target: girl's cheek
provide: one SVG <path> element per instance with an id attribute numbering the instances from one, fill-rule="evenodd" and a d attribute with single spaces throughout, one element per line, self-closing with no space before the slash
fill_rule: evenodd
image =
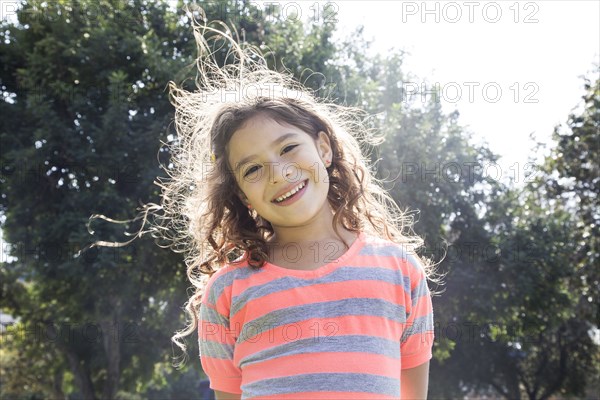
<path id="1" fill-rule="evenodd" d="M 267 178 L 267 173 L 264 168 L 262 168 L 257 172 L 253 173 L 248 176 L 243 178 L 243 182 L 242 185 L 244 185 L 247 190 L 251 190 L 259 185 L 261 185 Z"/>

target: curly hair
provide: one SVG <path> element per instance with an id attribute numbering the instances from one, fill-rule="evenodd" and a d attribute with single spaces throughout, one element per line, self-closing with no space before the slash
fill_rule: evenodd
<path id="1" fill-rule="evenodd" d="M 175 108 L 177 139 L 167 145 L 171 153 L 170 168 L 165 169 L 169 176 L 154 182 L 162 188 L 161 205 L 145 204 L 142 213 L 145 225 L 149 214 L 155 215 L 154 224 L 149 231 L 168 241 L 175 252 L 184 252 L 188 278 L 196 290 L 185 305 L 189 324 L 172 337 L 172 341 L 187 355 L 185 343 L 181 340 L 198 329 L 198 310 L 207 281 L 221 266 L 239 261 L 244 253 L 250 268 L 259 269 L 269 260 L 267 242 L 274 232 L 270 223 L 253 210 L 249 210 L 241 200 L 241 191 L 227 160 L 228 143 L 235 132 L 254 117 L 261 116 L 299 128 L 315 139 L 322 130 L 329 139 L 333 154 L 332 164 L 327 168 L 330 187 L 326 198 L 334 211 L 333 228 L 337 234 L 339 225 L 352 232 L 364 232 L 407 246 L 413 251 L 424 245 L 423 240 L 412 231 L 413 217 L 408 211 L 402 211 L 377 179 L 365 149 L 379 144 L 384 140 L 367 127 L 365 113 L 360 109 L 338 105 L 319 98 L 292 78 L 291 74 L 269 70 L 260 49 L 234 40 L 228 28 L 220 23 L 221 30 L 207 24 L 195 24 L 194 34 L 198 48 L 196 90 L 192 92 L 169 82 L 170 99 Z M 421 259 L 430 280 L 434 268 L 429 259 Z M 224 55 L 225 62 L 220 66 L 216 55 Z"/>

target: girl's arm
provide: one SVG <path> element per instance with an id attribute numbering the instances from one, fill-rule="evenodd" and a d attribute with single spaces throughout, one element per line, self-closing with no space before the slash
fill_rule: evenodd
<path id="1" fill-rule="evenodd" d="M 430 362 L 428 361 L 414 368 L 404 369 L 401 370 L 401 399 L 420 400 L 427 399 L 428 386 L 429 366 Z"/>
<path id="2" fill-rule="evenodd" d="M 218 391 L 215 390 L 215 396 L 216 400 L 241 400 L 241 394 L 237 394 L 224 392 Z"/>

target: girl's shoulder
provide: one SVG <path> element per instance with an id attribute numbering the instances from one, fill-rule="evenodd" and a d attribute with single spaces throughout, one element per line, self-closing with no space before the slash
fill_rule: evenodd
<path id="1" fill-rule="evenodd" d="M 411 270 L 410 272 L 422 272 L 424 269 L 423 263 L 419 256 L 418 256 L 414 245 L 407 243 L 398 243 L 388 239 L 371 234 L 364 234 L 364 244 L 361 253 L 363 255 L 371 255 L 390 262 L 399 264 L 402 266 Z"/>
<path id="2" fill-rule="evenodd" d="M 248 264 L 243 262 L 233 262 L 229 263 L 226 263 L 221 267 L 215 270 L 212 275 L 208 275 L 204 276 L 203 293 L 203 298 L 202 302 L 216 306 L 220 297 L 224 296 L 227 300 L 231 299 L 231 295 L 232 287 L 236 279 L 240 278 L 240 272 L 247 271 L 249 268 Z"/>
<path id="3" fill-rule="evenodd" d="M 229 281 L 234 280 L 237 275 L 238 275 L 239 271 L 245 270 L 250 267 L 242 256 L 234 261 L 225 263 L 224 265 L 216 269 L 214 273 L 207 278 L 207 282 L 206 284 L 207 288 L 211 286 L 218 281 Z"/>
<path id="4" fill-rule="evenodd" d="M 368 232 L 363 232 L 362 236 L 363 240 L 366 245 L 382 246 L 391 245 L 395 245 L 396 243 L 388 239 L 383 238 L 375 235 L 375 234 Z"/>
<path id="5" fill-rule="evenodd" d="M 411 247 L 407 244 L 403 244 L 397 243 L 389 239 L 383 238 L 366 232 L 363 236 L 363 253 L 368 252 L 385 256 L 396 256 L 402 258 L 406 258 L 411 251 Z"/>

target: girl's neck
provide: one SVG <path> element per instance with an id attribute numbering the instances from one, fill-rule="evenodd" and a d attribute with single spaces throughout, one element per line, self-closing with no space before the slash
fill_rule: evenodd
<path id="1" fill-rule="evenodd" d="M 352 243 L 357 234 L 344 228 L 342 224 L 338 224 L 339 237 L 333 227 L 333 210 L 329 207 L 324 209 L 323 215 L 305 225 L 292 227 L 273 226 L 274 234 L 266 243 L 272 247 L 283 247 L 290 244 L 299 245 L 308 245 L 317 242 L 346 241 L 346 243 Z"/>
<path id="2" fill-rule="evenodd" d="M 326 232 L 322 232 L 318 235 L 310 238 L 288 242 L 277 242 L 277 236 L 273 237 L 271 241 L 267 242 L 268 248 L 268 261 L 276 266 L 295 270 L 314 270 L 337 259 L 347 252 L 352 244 L 358 239 L 359 233 L 349 231 L 342 227 L 338 229 L 340 236 L 337 235 L 330 225 L 332 233 Z M 287 246 L 292 243 L 294 246 Z"/>
<path id="3" fill-rule="evenodd" d="M 357 233 L 348 230 L 341 226 L 338 229 L 339 235 L 335 232 L 331 226 L 329 226 L 330 231 L 322 231 L 316 232 L 312 235 L 307 236 L 303 234 L 284 236 L 284 238 L 276 234 L 270 238 L 267 242 L 268 245 L 274 247 L 284 247 L 291 244 L 300 245 L 300 246 L 313 244 L 317 242 L 323 243 L 344 241 L 351 244 L 358 235 Z"/>

